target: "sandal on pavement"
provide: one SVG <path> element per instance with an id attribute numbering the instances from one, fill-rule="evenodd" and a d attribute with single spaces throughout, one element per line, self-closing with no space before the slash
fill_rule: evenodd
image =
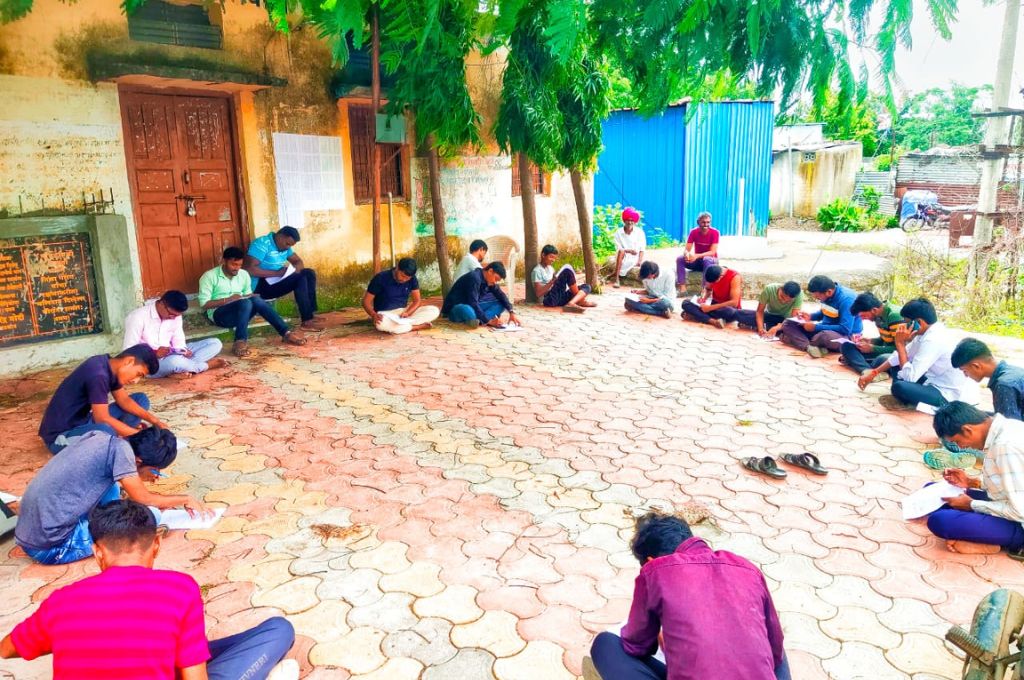
<path id="1" fill-rule="evenodd" d="M 916 406 L 902 401 L 890 394 L 882 395 L 878 398 L 879 404 L 884 408 L 891 411 L 912 411 L 916 410 Z"/>
<path id="2" fill-rule="evenodd" d="M 761 458 L 755 457 L 751 457 L 741 460 L 741 464 L 746 468 L 752 471 L 777 479 L 783 479 L 787 477 L 786 471 L 779 468 L 774 459 L 770 456 L 766 456 Z"/>
<path id="3" fill-rule="evenodd" d="M 1008 551 L 1007 554 L 1010 558 L 1017 561 L 1024 562 L 1024 549 L 1014 551 Z"/>
<path id="4" fill-rule="evenodd" d="M 582 306 L 574 305 L 566 305 L 562 307 L 562 312 L 573 313 L 584 313 L 585 311 Z"/>
<path id="5" fill-rule="evenodd" d="M 793 466 L 802 468 L 818 475 L 828 475 L 828 470 L 821 465 L 819 459 L 813 454 L 809 452 L 805 452 L 800 454 L 783 454 L 781 457 L 783 461 Z"/>
<path id="6" fill-rule="evenodd" d="M 232 350 L 232 354 L 237 357 L 242 358 L 249 356 L 251 352 L 246 341 L 237 341 L 233 343 Z"/>
<path id="7" fill-rule="evenodd" d="M 290 331 L 282 337 L 282 341 L 287 344 L 298 346 L 302 346 L 307 343 L 307 339 L 303 336 L 298 334 L 294 331 Z"/>
<path id="8" fill-rule="evenodd" d="M 940 470 L 951 468 L 969 469 L 973 467 L 976 459 L 973 453 L 961 452 L 953 452 L 943 448 L 939 448 L 926 451 L 923 454 L 923 461 L 930 469 Z"/>

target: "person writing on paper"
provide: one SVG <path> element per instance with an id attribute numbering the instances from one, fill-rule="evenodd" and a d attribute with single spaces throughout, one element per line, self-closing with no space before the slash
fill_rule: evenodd
<path id="1" fill-rule="evenodd" d="M 820 310 L 810 314 L 799 312 L 796 317 L 798 322 L 787 322 L 782 325 L 780 338 L 782 342 L 807 353 L 814 358 L 825 357 L 830 351 L 839 352 L 842 339 L 860 334 L 862 330 L 862 320 L 850 310 L 856 294 L 851 290 L 837 284 L 829 276 L 818 275 L 811 278 L 807 287 L 809 292 L 820 304 Z"/>
<path id="2" fill-rule="evenodd" d="M 623 226 L 615 232 L 613 239 L 616 249 L 616 260 L 614 274 L 614 287 L 620 287 L 620 276 L 626 276 L 632 268 L 643 263 L 643 257 L 646 246 L 646 235 L 638 226 L 640 215 L 633 207 L 628 207 L 623 210 L 621 217 Z"/>
<path id="3" fill-rule="evenodd" d="M 674 303 L 676 294 L 675 285 L 675 277 L 670 270 L 661 271 L 656 262 L 646 261 L 641 265 L 639 275 L 644 287 L 643 289 L 633 289 L 624 302 L 624 307 L 628 311 L 671 318 L 674 311 Z"/>
<path id="4" fill-rule="evenodd" d="M 575 312 L 583 312 L 585 308 L 596 307 L 595 303 L 586 299 L 591 290 L 588 284 L 577 285 L 575 272 L 570 265 L 564 265 L 556 275 L 553 266 L 559 251 L 552 245 L 545 245 L 542 249 L 539 263 L 532 272 L 531 279 L 537 299 L 541 299 L 545 307 L 563 307 L 564 311 Z"/>
<path id="5" fill-rule="evenodd" d="M 55 590 L 39 604 L 39 608 L 0 641 L 0 657 L 7 659 L 22 658 L 30 660 L 52 653 L 54 680 L 147 680 L 152 679 L 217 680 L 297 680 L 300 670 L 294 659 L 280 663 L 294 643 L 294 628 L 282 617 L 273 617 L 248 630 L 223 639 L 207 641 L 200 586 L 189 574 L 152 569 L 162 542 L 155 519 L 145 506 L 130 500 L 118 500 L 92 509 L 85 532 L 96 540 L 89 554 L 95 558 L 101 572 Z"/>
<path id="6" fill-rule="evenodd" d="M 893 379 L 890 394 L 881 396 L 878 402 L 888 410 L 914 410 L 921 402 L 934 409 L 952 401 L 977 402 L 977 385 L 951 364 L 951 356 L 957 340 L 939 319 L 931 301 L 920 297 L 903 306 L 900 313 L 905 323 L 893 331 L 895 350 L 884 363 L 863 374 L 858 381 L 858 387 L 863 390 L 883 371 L 888 370 Z"/>
<path id="7" fill-rule="evenodd" d="M 883 302 L 870 292 L 858 294 L 850 310 L 864 321 L 873 322 L 879 332 L 879 337 L 870 340 L 859 337 L 855 342 L 845 343 L 841 346 L 842 363 L 862 377 L 874 368 L 882 365 L 895 350 L 895 333 L 905 323 L 899 309 L 890 302 Z M 885 376 L 884 370 L 875 375 L 873 379 Z"/>
<path id="8" fill-rule="evenodd" d="M 441 314 L 445 316 L 453 323 L 463 324 L 473 328 L 484 325 L 502 328 L 505 324 L 501 316 L 507 312 L 508 324 L 523 325 L 513 311 L 513 306 L 499 285 L 506 275 L 505 267 L 500 262 L 493 262 L 481 269 L 473 270 L 456 281 L 444 299 Z"/>
<path id="9" fill-rule="evenodd" d="M 992 393 L 994 411 L 1007 418 L 1024 421 L 1024 369 L 1009 364 L 1005 361 L 996 361 L 987 345 L 974 338 L 965 338 L 959 342 L 951 356 L 951 364 L 962 372 L 970 379 L 980 383 L 984 379 L 988 378 L 988 386 Z"/>
<path id="10" fill-rule="evenodd" d="M 998 414 L 992 416 L 967 403 L 954 401 L 939 408 L 933 419 L 934 432 L 941 439 L 951 441 L 963 449 L 983 450 L 981 479 L 969 477 L 962 469 L 952 468 L 943 471 L 945 481 L 966 490 L 961 495 L 946 499 L 946 505 L 929 515 L 927 525 L 932 533 L 948 541 L 951 550 L 961 552 L 972 549 L 960 542 L 998 546 L 1024 559 L 1024 445 L 1024 422 L 1010 419 Z"/>
<path id="11" fill-rule="evenodd" d="M 440 315 L 440 311 L 436 306 L 422 305 L 418 279 L 416 278 L 417 264 L 413 258 L 402 258 L 395 267 L 380 272 L 372 278 L 363 297 L 362 304 L 364 310 L 373 322 L 377 330 L 388 333 L 397 334 L 428 329 L 432 327 L 432 322 Z"/>
<path id="12" fill-rule="evenodd" d="M 735 319 L 741 327 L 753 329 L 763 338 L 773 338 L 781 331 L 781 327 L 786 319 L 794 316 L 801 311 L 803 300 L 803 295 L 799 284 L 794 281 L 789 281 L 783 284 L 769 284 L 763 288 L 759 296 L 757 310 L 743 309 L 738 309 L 735 314 Z"/>
<path id="13" fill-rule="evenodd" d="M 301 320 L 301 327 L 308 330 L 323 330 L 323 325 L 315 319 L 317 308 L 317 278 L 314 270 L 305 267 L 302 258 L 294 252 L 293 246 L 300 241 L 299 231 L 292 226 L 284 226 L 276 232 L 271 232 L 252 241 L 246 255 L 244 265 L 252 280 L 254 293 L 265 300 L 274 300 L 293 293 Z"/>
<path id="14" fill-rule="evenodd" d="M 688 236 L 684 254 L 676 259 L 676 270 L 677 284 L 680 293 L 685 294 L 687 271 L 705 272 L 707 268 L 718 263 L 718 248 L 720 237 L 718 230 L 711 227 L 711 214 L 705 211 L 700 213 L 697 218 L 697 227 L 691 230 Z"/>
<path id="15" fill-rule="evenodd" d="M 717 265 L 713 265 L 704 270 L 705 289 L 702 297 L 696 302 L 685 300 L 682 304 L 682 316 L 701 323 L 712 325 L 722 330 L 726 323 L 734 321 L 742 303 L 742 276 L 734 270 Z"/>
<path id="16" fill-rule="evenodd" d="M 483 239 L 477 239 L 472 241 L 469 247 L 469 251 L 460 261 L 454 273 L 453 281 L 456 281 L 464 275 L 475 269 L 482 268 L 482 263 L 488 252 L 488 245 Z"/>
<path id="17" fill-rule="evenodd" d="M 181 506 L 192 515 L 203 515 L 209 511 L 203 503 L 188 495 L 163 495 L 149 491 L 144 484 L 162 476 L 159 472 L 173 463 L 177 455 L 177 439 L 169 430 L 152 426 L 123 439 L 102 431 L 89 432 L 74 440 L 64 452 L 48 461 L 27 486 L 19 507 L 19 520 L 15 528 L 15 540 L 30 557 L 41 564 L 63 564 L 91 557 L 93 543 L 88 530 L 87 515 L 98 505 L 120 499 L 123 492 L 128 498 L 152 507 L 158 519 L 160 510 Z"/>
<path id="18" fill-rule="evenodd" d="M 290 329 L 288 325 L 264 299 L 253 293 L 249 273 L 243 269 L 245 255 L 240 248 L 232 246 L 224 250 L 221 265 L 204 273 L 199 282 L 198 302 L 212 323 L 222 328 L 234 328 L 234 340 L 232 352 L 237 358 L 250 355 L 248 344 L 248 326 L 252 318 L 258 315 L 265 319 L 281 336 L 285 343 L 293 345 L 304 345 L 307 341 L 302 335 Z"/>
<path id="19" fill-rule="evenodd" d="M 157 356 L 152 348 L 144 344 L 138 344 L 127 348 L 116 356 L 98 355 L 85 360 L 61 382 L 47 406 L 38 430 L 39 435 L 51 453 L 58 454 L 76 437 L 93 430 L 101 430 L 115 436 L 127 437 L 139 431 L 144 420 L 156 427 L 168 428 L 163 422 L 148 410 L 150 405 L 148 397 L 141 392 L 129 394 L 126 387 L 137 382 L 144 376 L 156 373 L 159 367 Z M 108 397 L 113 397 L 113 403 L 108 403 Z"/>
<path id="20" fill-rule="evenodd" d="M 174 290 L 165 292 L 159 299 L 147 303 L 131 312 L 126 318 L 125 325 L 124 348 L 139 344 L 146 344 L 154 350 L 159 361 L 159 369 L 149 377 L 157 378 L 169 376 L 185 377 L 227 365 L 225 360 L 217 357 L 223 347 L 221 341 L 215 337 L 201 339 L 187 344 L 183 329 L 182 316 L 188 308 L 188 301 L 184 293 Z"/>
<path id="21" fill-rule="evenodd" d="M 745 680 L 789 680 L 791 675 L 783 644 L 783 631 L 764 577 L 755 565 L 732 552 L 712 550 L 704 540 L 693 535 L 687 523 L 676 516 L 650 512 L 639 519 L 629 548 L 642 567 L 636 580 L 628 619 L 619 636 L 610 632 L 599 633 L 591 646 L 592 668 L 585 658 L 582 671 L 585 680 L 701 680 L 713 678 L 741 678 Z M 653 657 L 660 646 L 668 665 Z"/>

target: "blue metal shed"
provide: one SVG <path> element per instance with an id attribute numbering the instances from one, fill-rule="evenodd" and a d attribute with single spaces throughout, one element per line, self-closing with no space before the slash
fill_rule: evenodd
<path id="1" fill-rule="evenodd" d="M 748 234 L 766 227 L 768 222 L 772 135 L 774 126 L 774 103 L 769 101 L 729 101 L 693 104 L 684 103 L 672 106 L 657 116 L 646 118 L 631 110 L 616 111 L 605 121 L 603 133 L 604 149 L 599 157 L 595 183 L 595 205 L 620 203 L 633 206 L 644 213 L 644 222 L 648 229 L 656 228 L 681 241 L 695 224 L 697 215 L 704 210 L 712 213 L 714 226 L 724 235 Z"/>

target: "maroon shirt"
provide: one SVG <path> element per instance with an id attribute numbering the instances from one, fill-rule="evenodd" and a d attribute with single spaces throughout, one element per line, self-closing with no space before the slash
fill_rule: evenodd
<path id="1" fill-rule="evenodd" d="M 710 226 L 706 233 L 702 233 L 699 227 L 691 230 L 688 236 L 687 243 L 694 243 L 694 253 L 698 255 L 706 253 L 711 250 L 712 245 L 719 243 L 720 235 L 717 229 Z"/>
<path id="2" fill-rule="evenodd" d="M 653 654 L 657 650 L 659 629 L 663 634 L 669 680 L 699 680 L 727 676 L 732 680 L 774 680 L 776 668 L 784 658 L 782 629 L 763 575 L 753 564 L 741 557 L 725 551 L 712 551 L 702 539 L 694 537 L 683 542 L 673 554 L 654 559 L 643 566 L 637 579 L 629 619 L 622 631 L 623 648 L 630 655 L 640 657 Z"/>

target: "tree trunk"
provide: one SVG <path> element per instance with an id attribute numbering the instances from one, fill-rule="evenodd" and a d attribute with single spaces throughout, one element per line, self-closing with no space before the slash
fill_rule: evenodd
<path id="1" fill-rule="evenodd" d="M 441 193 L 439 158 L 432 134 L 426 139 L 429 148 L 428 163 L 430 192 L 433 220 L 436 252 L 443 293 L 447 295 L 452 285 L 445 221 L 445 216 Z"/>
<path id="2" fill-rule="evenodd" d="M 968 287 L 973 287 L 978 280 L 988 280 L 988 249 L 993 239 L 993 220 L 991 213 L 998 212 L 998 187 L 1002 180 L 1005 157 L 993 155 L 983 160 L 972 255 L 968 268 Z M 1007 0 L 996 71 L 991 111 L 997 112 L 1008 106 L 1016 46 L 1020 8 L 1020 0 Z M 1009 130 L 1010 118 L 1005 116 L 987 118 L 984 145 L 989 153 L 994 151 L 994 146 L 1006 144 Z"/>
<path id="3" fill-rule="evenodd" d="M 587 204 L 584 190 L 582 172 L 578 169 L 573 169 L 569 172 L 576 206 L 580 232 L 586 282 L 594 292 L 598 292 L 598 269 L 593 248 L 593 236 L 591 214 L 591 209 Z"/>
<path id="4" fill-rule="evenodd" d="M 381 241 L 380 218 L 381 199 L 380 194 L 381 185 L 380 146 L 376 141 L 376 116 L 379 111 L 381 98 L 379 70 L 380 68 L 379 9 L 374 5 L 372 20 L 371 79 L 372 118 L 371 127 L 374 137 L 372 155 L 372 180 L 373 188 L 372 211 L 372 257 L 373 269 L 376 274 L 382 269 L 381 260 Z"/>
<path id="5" fill-rule="evenodd" d="M 532 172 L 529 159 L 526 154 L 520 153 L 516 155 L 519 170 L 519 174 L 523 215 L 525 276 L 526 286 L 526 302 L 537 302 L 538 298 L 530 281 L 532 271 L 538 263 L 539 251 L 536 215 L 535 194 L 532 182 Z"/>

